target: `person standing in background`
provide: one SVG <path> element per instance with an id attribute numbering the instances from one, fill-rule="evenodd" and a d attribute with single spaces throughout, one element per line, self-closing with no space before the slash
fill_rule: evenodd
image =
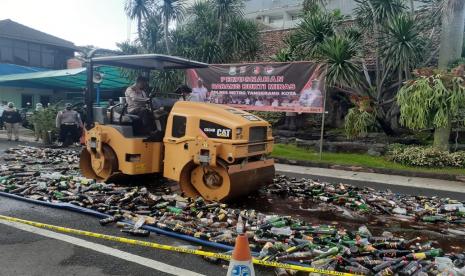
<path id="1" fill-rule="evenodd" d="M 82 123 L 79 113 L 73 110 L 72 109 L 72 105 L 66 102 L 65 109 L 59 112 L 56 117 L 56 126 L 59 131 L 59 141 L 63 143 L 66 147 L 68 142 L 73 143 L 79 141 L 80 133 L 80 127 Z M 72 141 L 67 141 L 67 136 L 69 135 Z"/>
<path id="2" fill-rule="evenodd" d="M 35 109 L 33 113 L 34 120 L 33 124 L 35 137 L 35 141 L 39 141 L 39 137 L 40 139 L 42 136 L 41 130 L 39 128 L 38 123 L 36 118 L 38 113 L 44 110 L 43 106 L 41 103 L 37 103 Z"/>
<path id="3" fill-rule="evenodd" d="M 180 95 L 181 96 L 179 100 L 186 101 L 191 101 L 191 97 L 190 96 L 192 92 L 192 90 L 189 86 L 182 84 L 184 85 L 180 85 L 176 88 L 175 93 Z"/>
<path id="4" fill-rule="evenodd" d="M 2 115 L 2 119 L 4 123 L 7 133 L 8 141 L 11 141 L 13 134 L 15 138 L 15 141 L 19 141 L 19 126 L 21 121 L 21 117 L 20 114 L 12 102 L 9 102 L 6 109 L 3 111 Z"/>
<path id="5" fill-rule="evenodd" d="M 115 105 L 115 103 L 113 99 L 109 99 L 108 101 L 107 108 L 108 109 Z"/>
<path id="6" fill-rule="evenodd" d="M 190 101 L 201 102 L 206 102 L 207 100 L 207 95 L 208 91 L 206 87 L 205 87 L 202 79 L 198 79 L 197 86 L 198 87 L 193 88 L 192 91 Z"/>

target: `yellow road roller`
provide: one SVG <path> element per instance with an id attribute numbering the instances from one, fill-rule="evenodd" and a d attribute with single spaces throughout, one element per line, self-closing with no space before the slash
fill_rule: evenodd
<path id="1" fill-rule="evenodd" d="M 139 55 L 111 56 L 90 58 L 87 63 L 86 117 L 85 146 L 81 152 L 80 167 L 84 176 L 103 181 L 109 181 L 122 175 L 130 176 L 160 174 L 164 177 L 178 182 L 183 193 L 191 197 L 201 196 L 207 200 L 216 201 L 224 201 L 246 195 L 271 182 L 275 172 L 273 159 L 268 158 L 273 146 L 272 130 L 270 124 L 257 116 L 235 108 L 224 105 L 184 101 L 153 96 L 147 104 L 147 108 L 154 119 L 153 131 L 148 134 L 141 134 L 135 129 L 139 119 L 137 115 L 129 114 L 123 97 L 117 105 L 107 108 L 94 106 L 94 67 L 99 66 L 111 66 L 123 68 L 139 69 L 143 71 L 200 68 L 209 67 L 207 64 L 171 56 L 152 54 Z"/>

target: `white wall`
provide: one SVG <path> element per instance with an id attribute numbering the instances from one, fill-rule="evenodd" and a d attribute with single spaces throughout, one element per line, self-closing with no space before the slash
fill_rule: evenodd
<path id="1" fill-rule="evenodd" d="M 303 0 L 245 0 L 245 6 L 244 13 L 247 18 L 259 21 L 268 26 L 274 29 L 283 29 L 295 27 L 300 21 L 300 19 L 291 20 L 292 15 L 296 15 L 301 11 Z M 339 9 L 342 14 L 350 16 L 352 15 L 353 11 L 357 4 L 354 0 L 327 0 L 327 4 L 326 8 L 329 10 Z M 269 22 L 269 17 L 273 17 L 278 16 L 283 18 L 283 20 L 276 20 L 273 22 Z M 415 2 L 415 9 L 420 8 L 422 4 L 416 1 Z"/>
<path id="2" fill-rule="evenodd" d="M 31 107 L 35 106 L 36 103 L 40 102 L 40 95 L 46 95 L 51 96 L 51 99 L 53 99 L 53 90 L 44 89 L 28 88 L 12 87 L 4 86 L 0 86 L 0 101 L 3 100 L 9 102 L 13 102 L 17 108 L 21 108 L 22 99 L 22 95 L 33 95 L 33 102 L 31 103 Z"/>

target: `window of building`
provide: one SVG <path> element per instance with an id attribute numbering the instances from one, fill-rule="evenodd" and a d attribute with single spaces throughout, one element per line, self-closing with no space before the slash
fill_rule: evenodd
<path id="1" fill-rule="evenodd" d="M 29 65 L 29 61 L 28 44 L 27 42 L 19 41 L 13 41 L 13 46 L 14 62 L 15 64 L 24 65 Z"/>
<path id="2" fill-rule="evenodd" d="M 66 68 L 67 57 L 66 55 L 65 52 L 58 50 L 55 53 L 55 59 L 54 61 L 55 65 L 54 65 L 56 69 L 62 69 Z M 70 57 L 73 55 L 71 55 L 67 56 Z"/>
<path id="3" fill-rule="evenodd" d="M 41 59 L 41 46 L 38 44 L 33 43 L 29 43 L 29 62 L 30 66 L 40 67 L 42 66 Z"/>
<path id="4" fill-rule="evenodd" d="M 42 60 L 42 67 L 49 68 L 54 68 L 55 66 L 55 58 L 54 56 L 55 52 L 53 49 L 53 48 L 46 46 L 42 46 L 41 48 L 42 52 L 42 56 L 41 54 Z"/>
<path id="5" fill-rule="evenodd" d="M 23 94 L 21 96 L 21 107 L 24 108 L 31 108 L 33 105 L 33 95 Z"/>
<path id="6" fill-rule="evenodd" d="M 7 39 L 0 38 L 0 62 L 10 63 L 13 62 L 13 48 L 12 41 Z"/>
<path id="7" fill-rule="evenodd" d="M 40 67 L 54 69 L 62 69 L 66 68 L 66 63 L 67 59 L 72 57 L 74 54 L 73 50 L 60 49 L 56 47 L 36 43 L 4 38 L 0 38 L 0 62 L 5 63 L 10 63 L 27 66 Z"/>
<path id="8" fill-rule="evenodd" d="M 269 16 L 269 23 L 271 24 L 282 23 L 283 21 L 283 16 Z"/>
<path id="9" fill-rule="evenodd" d="M 51 101 L 51 100 L 50 96 L 46 95 L 41 95 L 40 98 L 40 103 L 44 106 L 42 107 L 47 107 L 48 105 Z"/>

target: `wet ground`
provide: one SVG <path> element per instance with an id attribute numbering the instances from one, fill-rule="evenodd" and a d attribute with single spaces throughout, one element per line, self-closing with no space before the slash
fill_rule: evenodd
<path id="1" fill-rule="evenodd" d="M 249 196 L 244 200 L 235 202 L 230 204 L 230 208 L 249 209 L 253 209 L 260 212 L 271 215 L 291 216 L 298 219 L 317 225 L 332 225 L 350 230 L 356 230 L 362 225 L 366 225 L 374 236 L 379 236 L 386 231 L 391 232 L 394 236 L 404 238 L 409 240 L 420 237 L 422 242 L 433 241 L 435 246 L 441 248 L 446 252 L 460 253 L 465 251 L 465 226 L 442 224 L 425 223 L 417 221 L 401 216 L 377 216 L 366 214 L 362 214 L 346 209 L 342 210 L 323 203 L 306 200 L 299 198 L 274 195 L 262 190 Z M 174 192 L 180 193 L 178 186 L 175 182 L 161 181 L 156 182 L 145 179 L 145 185 L 151 184 L 154 190 L 164 187 L 168 187 Z M 421 194 L 424 196 L 435 196 L 434 191 L 429 192 L 426 190 Z M 359 182 L 357 186 L 364 187 Z M 450 198 L 455 199 L 449 194 Z"/>
<path id="2" fill-rule="evenodd" d="M 356 230 L 362 225 L 366 225 L 374 236 L 379 236 L 385 231 L 391 232 L 395 236 L 404 238 L 408 240 L 418 237 L 423 241 L 433 241 L 447 252 L 454 252 L 459 253 L 465 251 L 465 226 L 461 226 L 442 224 L 429 224 L 407 219 L 401 216 L 377 216 L 361 214 L 344 209 L 344 212 L 337 208 L 329 207 L 325 204 L 300 199 L 291 197 L 282 197 L 261 191 L 254 195 L 249 196 L 245 201 L 235 203 L 232 207 L 244 209 L 253 209 L 268 214 L 276 214 L 284 216 L 291 216 L 313 224 L 319 224 L 334 225 L 338 227 L 342 227 L 348 230 Z M 457 235 L 455 231 L 460 231 L 462 235 Z"/>

